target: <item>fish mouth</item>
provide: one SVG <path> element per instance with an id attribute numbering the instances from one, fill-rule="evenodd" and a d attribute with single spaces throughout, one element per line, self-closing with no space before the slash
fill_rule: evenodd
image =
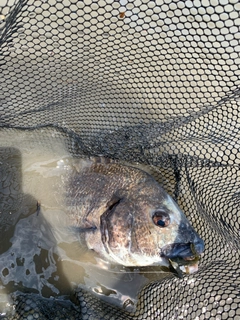
<path id="1" fill-rule="evenodd" d="M 174 270 L 178 275 L 178 276 L 182 277 L 182 273 L 184 273 L 189 274 L 197 271 L 198 269 L 198 263 L 200 259 L 200 256 L 204 249 L 204 244 L 202 240 L 197 243 L 189 243 L 185 244 L 181 243 L 170 244 L 163 247 L 160 254 L 161 257 L 166 258 L 169 262 L 170 268 L 173 268 Z"/>

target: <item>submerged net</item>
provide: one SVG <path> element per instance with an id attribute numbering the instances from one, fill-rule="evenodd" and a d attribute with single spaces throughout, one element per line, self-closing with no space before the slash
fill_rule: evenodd
<path id="1" fill-rule="evenodd" d="M 76 293 L 73 300 L 47 299 L 35 294 L 18 293 L 11 301 L 9 314 L 0 316 L 7 319 L 232 319 L 240 320 L 240 276 L 239 272 L 240 226 L 239 202 L 240 128 L 240 67 L 240 5 L 238 0 L 201 1 L 139 0 L 102 1 L 48 0 L 4 0 L 1 7 L 0 26 L 1 77 L 0 136 L 14 130 L 36 131 L 36 141 L 51 147 L 51 139 L 44 135 L 44 128 L 53 128 L 65 142 L 70 153 L 75 156 L 103 156 L 129 162 L 136 162 L 150 166 L 153 175 L 177 201 L 195 229 L 205 241 L 206 248 L 197 273 L 180 279 L 172 277 L 150 283 L 140 292 L 136 311 L 131 313 L 107 304 L 83 290 Z"/>

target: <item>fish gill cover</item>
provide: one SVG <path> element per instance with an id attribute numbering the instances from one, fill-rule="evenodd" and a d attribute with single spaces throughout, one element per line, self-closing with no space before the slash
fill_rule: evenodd
<path id="1" fill-rule="evenodd" d="M 21 282 L 0 316 L 7 319 L 27 319 L 31 316 L 42 319 L 153 319 L 240 319 L 240 288 L 239 259 L 240 218 L 239 209 L 239 166 L 240 160 L 239 145 L 240 53 L 239 16 L 240 6 L 238 0 L 214 1 L 159 1 L 129 0 L 83 1 L 67 0 L 61 1 L 5 0 L 1 2 L 0 25 L 1 74 L 0 81 L 0 112 L 1 140 L 4 148 L 13 145 L 11 138 L 13 132 L 20 137 L 18 129 L 26 133 L 24 140 L 28 142 L 27 134 L 34 129 L 36 145 L 53 151 L 57 140 L 63 140 L 67 150 L 73 157 L 102 156 L 130 163 L 139 163 L 145 166 L 174 198 L 205 243 L 205 249 L 198 272 L 180 279 L 170 276 L 166 279 L 155 280 L 146 286 L 139 294 L 136 311 L 132 313 L 110 306 L 81 288 L 71 300 L 44 298 L 34 292 L 29 293 Z M 27 214 L 37 213 L 35 205 L 38 201 L 29 194 L 15 188 L 1 172 L 1 209 L 8 212 L 8 216 L 2 215 L 1 230 L 8 233 L 8 238 L 14 240 L 14 225 L 23 221 Z M 12 271 L 21 269 L 25 261 L 11 255 Z M 2 267 L 2 279 L 12 276 L 11 269 Z M 21 175 L 10 169 L 13 181 L 21 181 Z M 14 285 L 6 288 L 3 283 L 1 289 L 4 294 L 7 290 L 14 291 Z M 16 216 L 9 213 L 13 207 L 21 209 Z M 52 264 L 43 266 L 42 273 L 47 273 Z M 11 245 L 5 243 L 1 250 L 2 255 Z M 5 196 L 11 191 L 15 195 L 10 198 Z M 27 199 L 27 208 L 20 204 Z M 6 173 L 7 162 L 2 167 Z"/>

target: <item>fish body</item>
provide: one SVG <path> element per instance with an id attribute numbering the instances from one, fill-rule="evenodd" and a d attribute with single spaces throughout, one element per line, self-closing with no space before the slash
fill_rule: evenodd
<path id="1" fill-rule="evenodd" d="M 93 250 L 109 262 L 116 263 L 126 266 L 147 266 L 151 265 L 170 266 L 174 260 L 180 265 L 190 265 L 192 259 L 195 266 L 199 256 L 204 251 L 204 244 L 183 213 L 174 201 L 151 175 L 144 171 L 137 168 L 116 163 L 107 162 L 85 161 L 76 166 L 77 170 L 72 174 L 67 188 L 66 201 L 71 224 L 81 235 L 89 249 Z M 182 267 L 182 271 L 191 273 L 191 267 Z"/>

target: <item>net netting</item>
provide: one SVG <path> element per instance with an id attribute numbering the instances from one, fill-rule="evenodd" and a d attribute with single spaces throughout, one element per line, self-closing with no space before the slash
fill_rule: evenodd
<path id="1" fill-rule="evenodd" d="M 131 313 L 107 304 L 83 290 L 76 293 L 73 301 L 43 298 L 35 294 L 19 294 L 10 302 L 13 308 L 9 314 L 0 316 L 7 319 L 194 319 L 240 319 L 240 276 L 239 272 L 240 224 L 239 204 L 240 126 L 240 69 L 240 4 L 238 0 L 156 0 L 85 1 L 69 0 L 2 0 L 0 18 L 0 48 L 1 56 L 0 97 L 0 135 L 13 130 L 37 130 L 53 127 L 65 141 L 69 151 L 76 156 L 103 156 L 123 161 L 141 163 L 150 167 L 155 177 L 176 200 L 196 230 L 204 240 L 206 247 L 198 272 L 180 279 L 173 277 L 150 283 L 140 292 L 136 311 Z M 51 146 L 51 139 L 38 132 L 35 139 Z"/>

